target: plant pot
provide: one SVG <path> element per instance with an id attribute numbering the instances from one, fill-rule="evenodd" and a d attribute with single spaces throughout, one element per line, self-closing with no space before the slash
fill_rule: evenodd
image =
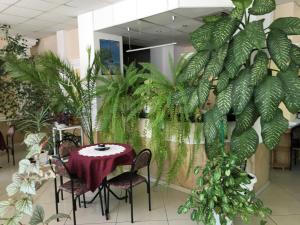
<path id="1" fill-rule="evenodd" d="M 244 184 L 243 186 L 244 188 L 250 190 L 251 192 L 254 188 L 255 183 L 257 183 L 257 178 L 254 174 L 250 173 L 248 173 L 249 178 L 251 179 L 251 183 L 249 184 Z"/>
<path id="2" fill-rule="evenodd" d="M 219 216 L 218 214 L 214 212 L 214 216 L 216 221 L 216 225 L 221 225 L 220 221 Z M 233 225 L 233 224 L 231 220 L 227 219 L 227 225 Z"/>

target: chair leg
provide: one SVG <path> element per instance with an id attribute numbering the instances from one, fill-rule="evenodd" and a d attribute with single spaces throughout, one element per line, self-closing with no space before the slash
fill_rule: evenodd
<path id="1" fill-rule="evenodd" d="M 107 189 L 107 213 L 109 213 L 109 208 L 110 194 L 110 190 L 109 192 L 110 188 L 109 190 L 110 186 L 108 184 Z"/>
<path id="2" fill-rule="evenodd" d="M 57 187 L 57 182 L 56 178 L 54 178 L 54 182 L 55 196 L 55 200 L 56 214 L 58 214 L 58 200 L 59 202 Z M 59 222 L 59 218 L 57 218 L 57 222 Z"/>
<path id="3" fill-rule="evenodd" d="M 84 208 L 86 208 L 86 202 L 85 193 L 83 193 L 83 198 Z"/>
<path id="4" fill-rule="evenodd" d="M 74 225 L 76 225 L 76 198 L 74 198 L 74 194 L 72 191 L 72 207 L 73 211 L 72 209 L 73 213 L 73 221 Z"/>
<path id="5" fill-rule="evenodd" d="M 133 223 L 134 222 L 133 217 L 133 197 L 132 188 L 131 186 L 129 193 L 130 202 L 131 208 L 131 223 Z"/>
<path id="6" fill-rule="evenodd" d="M 8 164 L 10 161 L 10 155 L 8 147 L 6 150 L 7 154 Z"/>
<path id="7" fill-rule="evenodd" d="M 78 199 L 78 203 L 80 209 L 81 207 L 81 199 L 79 194 L 77 197 Z"/>
<path id="8" fill-rule="evenodd" d="M 11 150 L 12 152 L 13 164 L 15 167 L 15 157 L 14 150 L 14 146 L 12 146 Z"/>
<path id="9" fill-rule="evenodd" d="M 64 184 L 63 183 L 63 176 L 60 176 L 60 185 Z M 63 191 L 61 189 L 61 200 L 64 200 L 63 195 Z"/>
<path id="10" fill-rule="evenodd" d="M 150 181 L 146 182 L 147 186 L 148 200 L 149 204 L 149 211 L 151 211 L 151 193 L 150 186 L 150 182 L 148 182 Z"/>
<path id="11" fill-rule="evenodd" d="M 99 196 L 100 200 L 101 210 L 102 216 L 104 216 L 103 204 L 102 197 L 102 192 L 100 187 L 98 188 L 99 192 Z"/>
<path id="12" fill-rule="evenodd" d="M 128 192 L 129 191 L 125 190 L 125 203 L 127 203 L 128 197 Z"/>

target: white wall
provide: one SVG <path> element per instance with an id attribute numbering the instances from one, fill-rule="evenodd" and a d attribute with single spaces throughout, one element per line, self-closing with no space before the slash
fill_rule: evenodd
<path id="1" fill-rule="evenodd" d="M 151 49 L 150 54 L 150 62 L 158 68 L 162 73 L 166 75 L 166 76 L 169 80 L 173 80 L 173 75 L 172 75 L 169 63 L 169 56 L 173 58 L 174 58 L 174 47 L 172 44 L 171 46 L 167 46 L 158 48 Z"/>

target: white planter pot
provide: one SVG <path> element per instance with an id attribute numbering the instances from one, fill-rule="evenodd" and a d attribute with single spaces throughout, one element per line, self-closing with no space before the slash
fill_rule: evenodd
<path id="1" fill-rule="evenodd" d="M 254 174 L 248 173 L 248 174 L 252 177 L 251 182 L 250 184 L 244 184 L 242 187 L 251 191 L 253 190 L 255 183 L 257 183 L 257 178 Z M 216 225 L 221 225 L 220 222 L 219 215 L 214 212 L 214 216 L 216 220 Z M 229 220 L 227 220 L 227 225 L 233 225 L 233 222 Z"/>
<path id="2" fill-rule="evenodd" d="M 216 225 L 221 225 L 219 215 L 214 212 L 214 216 L 216 221 Z M 231 220 L 227 219 L 227 225 L 233 225 L 233 224 Z"/>

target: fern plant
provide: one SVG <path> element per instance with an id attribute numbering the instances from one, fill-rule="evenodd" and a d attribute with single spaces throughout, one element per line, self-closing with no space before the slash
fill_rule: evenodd
<path id="1" fill-rule="evenodd" d="M 88 53 L 88 63 L 87 72 L 82 80 L 80 76 L 70 64 L 62 60 L 52 52 L 48 52 L 38 57 L 33 61 L 29 61 L 25 59 L 18 59 L 12 56 L 7 56 L 5 60 L 7 69 L 14 78 L 17 79 L 30 82 L 34 88 L 45 90 L 48 96 L 50 108 L 55 112 L 60 112 L 63 110 L 68 110 L 75 115 L 80 117 L 84 133 L 87 137 L 90 143 L 94 143 L 93 126 L 93 116 L 92 114 L 93 104 L 96 94 L 96 83 L 101 68 L 103 68 L 100 59 L 100 52 L 95 52 L 93 61 L 91 61 L 91 52 L 89 48 Z"/>
<path id="2" fill-rule="evenodd" d="M 186 67 L 180 79 L 187 84 L 193 84 L 197 86 L 192 95 L 199 99 L 204 99 L 208 98 L 207 83 L 216 95 L 216 103 L 213 108 L 204 114 L 204 131 L 206 152 L 209 160 L 200 178 L 207 178 L 206 170 L 213 174 L 219 174 L 217 170 L 219 163 L 215 163 L 215 158 L 227 159 L 235 158 L 232 166 L 236 168 L 254 154 L 259 143 L 259 137 L 257 132 L 253 127 L 254 123 L 260 118 L 261 132 L 262 140 L 266 147 L 271 150 L 278 144 L 280 137 L 288 127 L 288 123 L 278 105 L 282 102 L 291 113 L 297 113 L 300 109 L 300 81 L 298 74 L 300 63 L 300 48 L 292 43 L 288 36 L 300 34 L 300 18 L 292 17 L 275 19 L 269 27 L 264 27 L 264 19 L 255 20 L 255 16 L 261 16 L 272 12 L 276 7 L 275 0 L 232 0 L 235 7 L 230 14 L 204 17 L 204 24 L 191 34 L 191 41 L 197 52 Z M 258 208 L 251 200 L 241 211 L 233 205 L 229 211 L 223 207 L 216 207 L 223 201 L 220 197 L 230 197 L 230 194 L 223 192 L 218 196 L 214 186 L 208 185 L 203 186 L 198 182 L 191 197 L 195 205 L 189 200 L 180 208 L 181 213 L 193 210 L 192 219 L 198 222 L 202 221 L 205 224 L 215 224 L 214 213 L 220 214 L 221 224 L 227 224 L 226 218 L 232 219 L 236 215 L 240 215 L 246 222 L 250 215 L 266 215 L 260 201 Z M 236 117 L 236 124 L 231 139 L 231 152 L 224 156 L 219 138 L 222 125 L 226 131 L 227 125 L 226 117 L 231 109 Z M 228 188 L 224 182 L 229 175 L 221 172 L 221 187 L 223 191 Z M 203 187 L 208 194 L 204 201 L 199 200 L 200 191 Z M 241 178 L 232 178 L 233 183 L 241 185 Z M 243 204 L 242 200 L 237 196 L 231 200 Z M 192 96 L 189 101 L 192 105 L 195 100 Z M 272 61 L 276 66 L 272 67 Z M 211 166 L 212 162 L 216 166 Z M 212 201 L 211 205 L 207 202 Z"/>
<path id="3" fill-rule="evenodd" d="M 142 109 L 137 105 L 133 104 L 136 100 L 136 96 L 133 96 L 133 92 L 136 88 L 143 80 L 138 75 L 143 72 L 139 70 L 132 64 L 125 68 L 125 75 L 113 75 L 101 76 L 99 79 L 101 83 L 97 88 L 97 94 L 101 99 L 102 104 L 98 112 L 98 119 L 100 126 L 99 128 L 104 140 L 105 141 L 123 143 L 129 143 L 136 149 L 141 149 L 141 139 L 139 129 L 138 118 Z"/>
<path id="4" fill-rule="evenodd" d="M 160 72 L 157 68 L 150 64 L 144 64 L 143 67 L 147 73 L 141 76 L 145 79 L 144 84 L 138 87 L 134 94 L 135 96 L 139 96 L 137 103 L 142 107 L 147 106 L 150 110 L 148 117 L 149 119 L 149 128 L 151 131 L 151 148 L 154 152 L 154 156 L 158 168 L 157 181 L 160 179 L 167 161 L 171 162 L 171 153 L 169 141 L 174 138 L 176 139 L 177 148 L 174 162 L 170 164 L 167 178 L 168 182 L 172 181 L 176 176 L 183 162 L 186 158 L 188 150 L 186 143 L 188 141 L 192 125 L 191 120 L 191 115 L 198 120 L 200 115 L 199 109 L 187 104 L 189 95 L 191 94 L 191 89 L 186 89 L 184 83 L 178 79 L 189 60 L 189 57 L 183 56 L 175 66 L 173 59 L 170 57 L 170 65 L 173 77 L 173 80 L 168 80 L 165 75 Z M 194 156 L 195 150 L 199 148 L 201 127 L 200 123 L 194 123 L 195 129 L 194 129 L 196 144 L 190 153 L 188 174 L 192 167 L 194 160 Z"/>

